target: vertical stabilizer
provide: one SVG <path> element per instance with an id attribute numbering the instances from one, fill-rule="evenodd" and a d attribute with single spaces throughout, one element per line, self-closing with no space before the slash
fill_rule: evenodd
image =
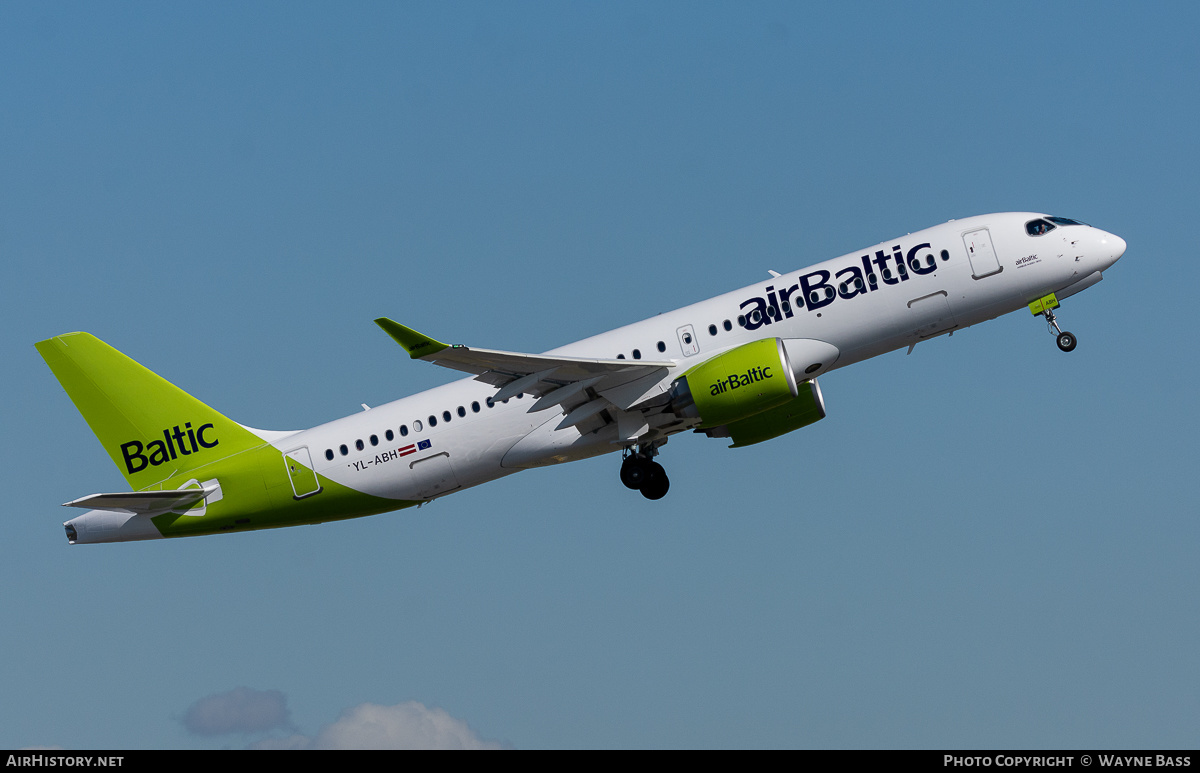
<path id="1" fill-rule="evenodd" d="M 151 486 L 173 476 L 264 444 L 264 440 L 90 334 L 80 332 L 60 335 L 36 344 L 37 349 L 134 491 Z"/>

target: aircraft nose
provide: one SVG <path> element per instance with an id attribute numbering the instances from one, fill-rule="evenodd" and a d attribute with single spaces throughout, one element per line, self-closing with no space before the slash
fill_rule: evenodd
<path id="1" fill-rule="evenodd" d="M 1103 231 L 1099 231 L 1099 256 L 1104 264 L 1105 268 L 1109 267 L 1122 257 L 1126 250 L 1127 244 L 1125 240 L 1114 234 Z"/>
<path id="2" fill-rule="evenodd" d="M 1111 240 L 1112 258 L 1113 262 L 1122 257 L 1126 250 L 1127 244 L 1125 240 L 1118 236 L 1109 234 Z"/>

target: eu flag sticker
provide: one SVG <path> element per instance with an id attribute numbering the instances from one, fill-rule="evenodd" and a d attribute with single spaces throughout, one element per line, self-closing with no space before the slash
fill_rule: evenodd
<path id="1" fill-rule="evenodd" d="M 431 447 L 431 440 L 423 440 L 418 443 L 417 450 L 425 450 Z"/>

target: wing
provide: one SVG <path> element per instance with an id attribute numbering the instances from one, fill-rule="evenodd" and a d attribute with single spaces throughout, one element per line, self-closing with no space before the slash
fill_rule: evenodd
<path id="1" fill-rule="evenodd" d="M 665 403 L 674 362 L 613 359 L 594 359 L 509 352 L 444 344 L 385 317 L 374 321 L 409 353 L 410 357 L 474 375 L 475 379 L 499 388 L 493 400 L 505 400 L 523 392 L 537 398 L 528 411 L 533 412 L 559 407 L 565 416 L 556 428 L 576 427 L 582 435 L 612 424 L 617 427 L 618 442 L 634 441 L 650 432 Z"/>

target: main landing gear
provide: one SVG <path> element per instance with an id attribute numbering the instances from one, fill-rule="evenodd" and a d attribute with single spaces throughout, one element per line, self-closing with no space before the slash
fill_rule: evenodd
<path id="1" fill-rule="evenodd" d="M 652 445 L 625 450 L 620 473 L 621 482 L 628 488 L 639 490 L 646 499 L 657 500 L 665 496 L 669 489 L 669 480 L 663 467 L 651 458 L 657 454 L 657 448 Z"/>
<path id="2" fill-rule="evenodd" d="M 1064 352 L 1069 352 L 1075 349 L 1077 343 L 1077 339 L 1072 333 L 1062 331 L 1057 323 L 1055 314 L 1052 309 L 1047 308 L 1042 313 L 1048 323 L 1048 327 L 1053 329 L 1058 347 Z"/>

